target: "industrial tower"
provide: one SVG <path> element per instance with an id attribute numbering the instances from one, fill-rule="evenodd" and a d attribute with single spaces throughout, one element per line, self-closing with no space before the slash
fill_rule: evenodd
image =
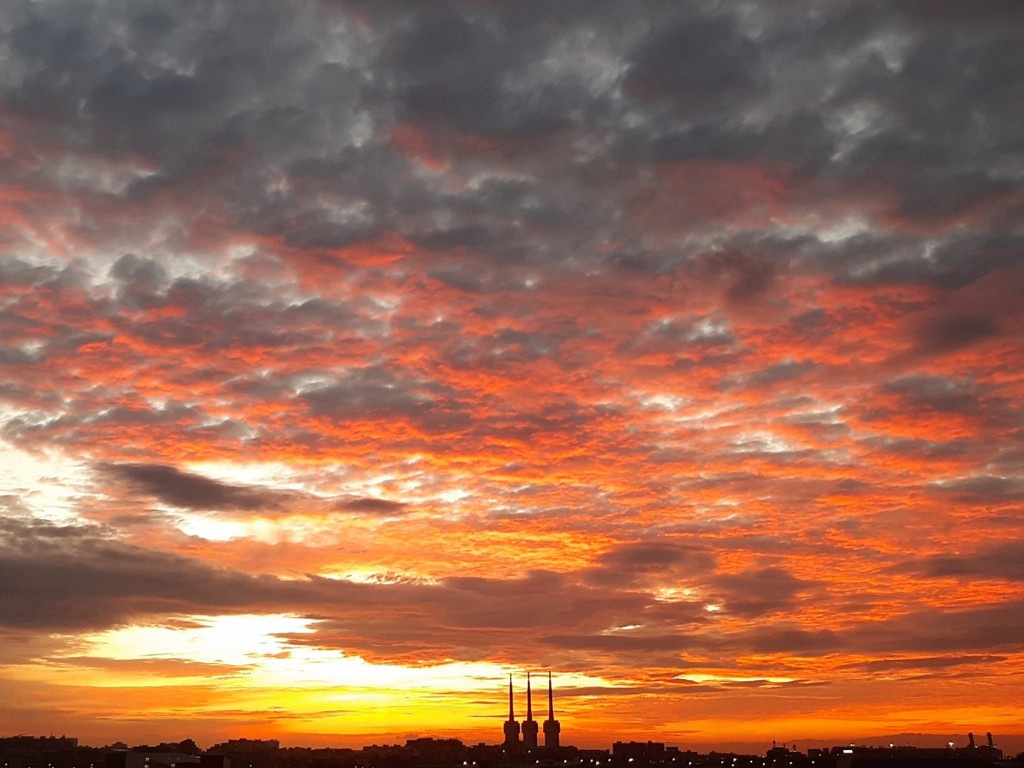
<path id="1" fill-rule="evenodd" d="M 517 753 L 519 749 L 519 741 L 520 725 L 515 719 L 514 710 L 512 683 L 512 676 L 510 673 L 509 678 L 509 715 L 503 726 L 504 734 L 504 738 L 503 747 L 506 753 Z"/>
<path id="2" fill-rule="evenodd" d="M 530 679 L 530 674 L 528 671 L 527 676 L 527 716 L 522 725 L 522 744 L 524 749 L 528 752 L 536 749 L 538 745 L 538 736 L 539 724 L 533 719 L 532 710 L 532 695 Z"/>
<path id="3" fill-rule="evenodd" d="M 550 748 L 559 748 L 560 723 L 554 718 L 553 697 L 551 675 L 550 670 L 548 673 L 548 698 L 549 708 L 548 719 L 544 721 L 543 726 L 545 747 Z"/>

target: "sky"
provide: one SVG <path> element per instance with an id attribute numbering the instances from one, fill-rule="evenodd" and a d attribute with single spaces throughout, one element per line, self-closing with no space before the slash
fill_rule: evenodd
<path id="1" fill-rule="evenodd" d="M 70 734 L 92 744 L 277 737 L 283 744 L 354 745 L 435 734 L 499 743 L 509 673 L 522 717 L 526 673 L 552 674 L 564 743 L 606 748 L 614 738 L 706 745 L 994 732 L 997 745 L 1024 750 L 1024 128 L 1024 12 L 1018 0 L 678 0 L 364 0 L 18 0 L 0 6 L 0 588 L 0 733 Z"/>

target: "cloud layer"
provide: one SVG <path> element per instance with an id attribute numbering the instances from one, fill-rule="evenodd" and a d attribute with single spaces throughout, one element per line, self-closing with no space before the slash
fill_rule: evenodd
<path id="1" fill-rule="evenodd" d="M 0 9 L 0 502 L 0 628 L 5 676 L 67 714 L 67 728 L 105 732 L 61 694 L 61 669 L 95 694 L 99 676 L 155 669 L 143 648 L 103 657 L 95 638 L 142 627 L 193 628 L 221 616 L 293 616 L 306 630 L 269 632 L 287 653 L 339 653 L 386 669 L 484 663 L 491 672 L 548 666 L 580 674 L 576 741 L 597 740 L 622 716 L 620 697 L 590 700 L 587 690 L 634 691 L 633 734 L 687 734 L 693 722 L 799 723 L 808 736 L 848 736 L 847 728 L 982 728 L 956 718 L 972 705 L 1006 731 L 1021 725 L 986 707 L 1024 665 L 1020 561 L 1024 505 L 1021 351 L 1024 346 L 1024 170 L 1017 105 L 1024 102 L 1023 18 L 1012 1 L 854 3 L 419 2 L 71 3 L 56 1 Z M 346 724 L 327 703 L 306 719 L 242 701 L 222 718 L 227 729 L 250 713 L 281 733 L 387 728 Z M 271 660 L 166 659 L 155 676 L 241 679 Z M 478 672 L 444 701 L 464 705 L 492 682 Z M 415 729 L 441 729 L 446 713 L 424 707 Z M 149 722 L 177 722 L 155 709 Z"/>

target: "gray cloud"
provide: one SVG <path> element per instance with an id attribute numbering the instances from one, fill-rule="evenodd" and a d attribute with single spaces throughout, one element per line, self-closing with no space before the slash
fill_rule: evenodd
<path id="1" fill-rule="evenodd" d="M 704 578 L 715 570 L 715 555 L 702 547 L 672 544 L 653 541 L 639 541 L 620 545 L 598 558 L 597 566 L 587 572 L 587 578 L 596 584 L 614 587 L 649 584 L 653 581 L 665 582 L 673 579 Z"/>
<path id="2" fill-rule="evenodd" d="M 277 490 L 225 483 L 169 466 L 148 464 L 110 464 L 102 468 L 105 473 L 116 479 L 127 483 L 139 491 L 153 495 L 168 504 L 182 508 L 205 510 L 243 510 L 247 511 L 280 509 L 284 502 L 291 499 L 293 495 Z"/>
<path id="3" fill-rule="evenodd" d="M 176 613 L 290 611 L 321 620 L 317 632 L 289 639 L 384 658 L 511 658 L 522 651 L 676 663 L 689 648 L 721 653 L 954 653 L 960 659 L 1019 648 L 1021 605 L 1011 601 L 963 610 L 918 607 L 896 594 L 898 617 L 840 628 L 803 626 L 790 612 L 809 599 L 845 612 L 883 610 L 878 594 L 836 597 L 785 561 L 786 554 L 843 556 L 850 569 L 896 567 L 924 579 L 1021 580 L 1017 540 L 908 561 L 892 551 L 897 535 L 923 541 L 970 504 L 981 536 L 1017 536 L 1022 499 L 1019 402 L 1012 370 L 1022 331 L 1020 103 L 1024 103 L 1017 0 L 899 0 L 705 5 L 617 0 L 430 2 L 77 3 L 60 0 L 0 7 L 0 141 L 0 367 L 0 435 L 17 446 L 105 467 L 111 530 L 3 522 L 0 621 L 16 633 L 92 629 Z M 370 585 L 302 575 L 287 579 L 223 569 L 187 556 L 135 547 L 117 537 L 170 522 L 134 508 L 142 494 L 183 510 L 288 512 L 305 504 L 395 527 L 410 523 L 403 487 L 429 497 L 463 485 L 478 494 L 450 514 L 467 528 L 503 535 L 528 519 L 536 531 L 605 536 L 605 554 L 576 553 L 570 571 L 532 570 L 504 579 L 449 575 L 429 582 L 387 573 Z M 340 495 L 321 498 L 211 479 L 176 467 L 182 444 L 225 459 L 303 454 L 309 478 L 330 461 Z M 379 492 L 343 482 L 347 472 L 390 478 Z M 84 492 L 72 502 L 87 517 L 94 501 Z M 661 587 L 694 597 L 663 601 Z"/>
<path id="4" fill-rule="evenodd" d="M 370 514 L 391 515 L 401 514 L 405 512 L 407 507 L 405 503 L 391 500 L 369 497 L 359 497 L 338 502 L 338 506 L 344 510 Z"/>
<path id="5" fill-rule="evenodd" d="M 670 100 L 686 114 L 699 113 L 712 105 L 720 105 L 732 94 L 745 92 L 755 87 L 759 79 L 760 52 L 758 46 L 741 31 L 735 19 L 725 15 L 716 17 L 684 16 L 654 33 L 634 54 L 629 74 L 629 85 L 643 96 L 648 94 L 653 98 Z"/>
<path id="6" fill-rule="evenodd" d="M 966 554 L 947 554 L 931 556 L 917 563 L 908 564 L 906 568 L 912 568 L 926 577 L 935 578 L 952 577 L 964 579 L 1003 579 L 1013 581 L 1024 581 L 1024 541 L 1009 541 Z"/>
<path id="7" fill-rule="evenodd" d="M 918 656 L 906 658 L 885 658 L 871 661 L 859 662 L 850 666 L 873 672 L 885 672 L 903 670 L 934 670 L 957 669 L 964 666 L 989 665 L 1007 660 L 1005 656 L 991 655 L 958 655 L 951 654 L 939 656 Z"/>
<path id="8" fill-rule="evenodd" d="M 640 613 L 644 596 L 578 585 L 566 576 L 537 570 L 521 578 L 499 579 L 453 577 L 434 585 L 403 581 L 388 583 L 355 583 L 308 576 L 294 581 L 218 568 L 189 557 L 144 549 L 106 536 L 101 529 L 78 526 L 59 526 L 8 518 L 0 530 L 0 576 L 9 587 L 0 599 L 0 623 L 9 628 L 78 630 L 101 628 L 150 617 L 193 614 L 298 611 L 326 622 L 322 633 L 304 640 L 315 645 L 329 645 L 337 627 L 346 627 L 342 647 L 379 654 L 405 648 L 419 638 L 435 637 L 430 646 L 458 647 L 477 643 L 478 652 L 501 632 L 532 632 L 539 627 L 560 625 L 598 629 L 615 622 L 618 614 Z"/>
<path id="9" fill-rule="evenodd" d="M 654 654 L 698 650 L 729 654 L 736 652 L 821 654 L 838 652 L 963 653 L 1005 650 L 1019 646 L 1021 612 L 1013 601 L 958 610 L 924 609 L 883 621 L 852 625 L 841 631 L 808 628 L 782 621 L 732 634 L 718 633 L 701 603 L 657 603 L 645 591 L 606 584 L 588 585 L 576 574 L 533 571 L 522 577 L 505 579 L 453 577 L 431 584 L 402 580 L 360 584 L 310 576 L 290 580 L 242 574 L 179 555 L 148 550 L 110 538 L 101 529 L 47 524 L 8 517 L 3 523 L 0 544 L 0 576 L 9 587 L 0 598 L 0 620 L 6 631 L 96 629 L 158 617 L 211 613 L 290 612 L 317 619 L 316 632 L 289 637 L 289 642 L 341 649 L 383 660 L 430 658 L 439 653 L 454 659 L 513 658 L 522 653 L 592 651 L 610 654 Z M 775 567 L 737 574 L 710 576 L 711 582 L 729 594 L 734 614 L 754 618 L 777 612 L 808 584 Z M 957 573 L 963 576 L 1016 553 L 1007 551 L 959 563 Z M 665 565 L 679 564 L 680 554 L 649 551 Z M 627 564 L 642 552 L 638 547 L 624 557 Z M 936 561 L 925 567 L 942 570 L 949 564 Z"/>
<path id="10" fill-rule="evenodd" d="M 975 342 L 994 337 L 999 335 L 999 326 L 994 319 L 981 315 L 959 314 L 940 316 L 930 319 L 923 324 L 919 332 L 919 339 L 922 350 L 926 352 L 948 352 L 963 348 Z"/>
<path id="11" fill-rule="evenodd" d="M 735 574 L 719 574 L 713 580 L 714 587 L 723 591 L 725 609 L 731 613 L 744 616 L 754 617 L 779 611 L 793 605 L 798 595 L 814 586 L 811 582 L 799 579 L 784 569 L 775 566 L 749 570 Z"/>
<path id="12" fill-rule="evenodd" d="M 896 651 L 930 653 L 955 652 L 981 652 L 1020 648 L 1020 639 L 1024 634 L 1024 602 L 1010 600 L 1000 603 L 957 610 L 946 610 L 935 608 L 922 609 L 884 621 L 872 627 L 862 626 L 851 633 L 850 644 L 871 651 Z"/>
<path id="13" fill-rule="evenodd" d="M 233 611 L 254 603 L 261 592 L 284 599 L 289 588 L 275 579 L 261 579 L 218 569 L 201 562 L 169 553 L 150 551 L 109 540 L 92 529 L 34 523 L 26 524 L 10 519 L 4 522 L 0 566 L 3 582 L 9 586 L 0 597 L 0 619 L 6 627 L 74 630 L 103 628 L 142 616 L 201 611 Z"/>

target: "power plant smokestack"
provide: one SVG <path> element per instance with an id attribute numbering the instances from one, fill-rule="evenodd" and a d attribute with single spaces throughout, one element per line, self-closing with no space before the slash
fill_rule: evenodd
<path id="1" fill-rule="evenodd" d="M 503 727 L 504 735 L 503 747 L 507 753 L 517 753 L 519 749 L 519 742 L 520 724 L 515 720 L 514 711 L 512 680 L 512 676 L 510 673 L 509 678 L 509 716 Z"/>
<path id="2" fill-rule="evenodd" d="M 993 736 L 991 732 L 987 732 L 987 743 L 988 747 L 993 748 L 995 747 L 994 743 Z"/>
<path id="3" fill-rule="evenodd" d="M 522 744 L 524 749 L 528 751 L 535 750 L 538 745 L 538 738 L 539 724 L 533 719 L 532 710 L 532 694 L 530 678 L 530 674 L 528 671 L 527 682 L 527 716 L 522 725 Z"/>
<path id="4" fill-rule="evenodd" d="M 976 747 L 973 731 L 968 733 L 969 743 L 969 749 L 975 749 Z"/>
<path id="5" fill-rule="evenodd" d="M 559 721 L 555 720 L 553 704 L 553 691 L 550 670 L 548 676 L 549 689 L 548 692 L 549 708 L 548 719 L 544 721 L 543 726 L 545 747 L 552 748 L 556 748 L 560 746 L 560 725 Z"/>

